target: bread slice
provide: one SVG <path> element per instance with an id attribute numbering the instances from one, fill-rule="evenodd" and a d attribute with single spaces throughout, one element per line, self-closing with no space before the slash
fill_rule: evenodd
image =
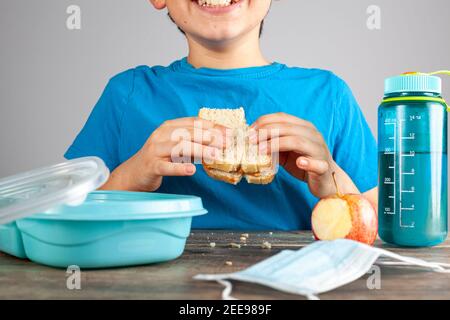
<path id="1" fill-rule="evenodd" d="M 245 112 L 242 107 L 238 109 L 219 109 L 201 108 L 199 112 L 199 118 L 210 121 L 228 128 L 234 129 L 238 129 L 243 128 L 247 126 L 245 116 Z"/>
<path id="2" fill-rule="evenodd" d="M 250 174 L 257 173 L 263 170 L 263 169 L 270 168 L 272 164 L 272 160 L 271 156 L 267 155 L 260 154 L 259 150 L 258 145 L 247 142 L 246 144 L 244 156 L 241 162 L 241 168 L 244 173 L 248 173 Z"/>
<path id="3" fill-rule="evenodd" d="M 258 145 L 250 144 L 248 137 L 249 129 L 245 117 L 245 113 L 243 108 L 235 109 L 218 109 L 202 108 L 199 112 L 199 117 L 201 118 L 229 128 L 233 137 L 230 145 L 227 145 L 222 154 L 212 163 L 204 163 L 204 167 L 207 174 L 211 177 L 232 184 L 238 184 L 244 175 L 248 183 L 259 184 L 268 184 L 272 182 L 275 176 L 275 172 L 272 168 L 272 157 L 268 155 L 260 155 Z"/>
<path id="4" fill-rule="evenodd" d="M 227 172 L 215 169 L 204 167 L 205 171 L 211 178 L 231 184 L 236 185 L 241 181 L 242 177 L 243 177 L 241 172 Z"/>
<path id="5" fill-rule="evenodd" d="M 244 109 L 242 107 L 238 109 L 219 109 L 201 108 L 199 114 L 199 118 L 210 121 L 228 128 L 231 130 L 232 140 L 230 144 L 226 146 L 223 153 L 213 162 L 208 164 L 208 168 L 230 172 L 234 172 L 238 171 L 245 151 L 243 145 L 239 143 L 238 139 L 246 132 L 247 128 Z"/>
<path id="6" fill-rule="evenodd" d="M 248 183 L 252 184 L 256 184 L 265 185 L 272 183 L 275 177 L 275 171 L 272 169 L 266 169 L 262 171 L 263 172 L 252 174 L 246 174 L 245 177 Z"/>

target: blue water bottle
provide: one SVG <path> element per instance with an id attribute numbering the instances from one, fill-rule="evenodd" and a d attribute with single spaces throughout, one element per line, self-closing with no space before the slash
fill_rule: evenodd
<path id="1" fill-rule="evenodd" d="M 433 74 L 409 73 L 403 75 L 387 79 L 385 83 L 385 95 L 378 114 L 379 172 L 379 235 L 385 242 L 401 246 L 420 247 L 437 245 L 446 239 L 448 230 L 447 195 L 447 105 L 441 96 L 442 80 Z"/>

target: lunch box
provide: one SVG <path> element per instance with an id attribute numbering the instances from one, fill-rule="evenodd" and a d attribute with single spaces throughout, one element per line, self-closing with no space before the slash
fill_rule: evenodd
<path id="1" fill-rule="evenodd" d="M 199 197 L 165 194 L 110 191 L 94 191 L 106 182 L 109 175 L 108 169 L 99 158 L 84 158 L 66 162 L 62 164 L 0 180 L 0 251 L 21 258 L 27 258 L 35 262 L 53 267 L 66 268 L 73 265 L 83 268 L 106 268 L 149 264 L 173 260 L 180 256 L 184 251 L 186 240 L 190 233 L 192 218 L 207 213 Z"/>

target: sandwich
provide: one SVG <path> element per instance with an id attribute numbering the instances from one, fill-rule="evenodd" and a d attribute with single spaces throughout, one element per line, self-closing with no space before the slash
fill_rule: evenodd
<path id="1" fill-rule="evenodd" d="M 210 121 L 216 124 L 226 127 L 230 130 L 231 140 L 226 146 L 221 154 L 213 162 L 203 163 L 204 170 L 209 176 L 217 180 L 236 185 L 244 178 L 251 184 L 270 184 L 274 179 L 276 173 L 275 166 L 270 155 L 260 154 L 258 145 L 250 143 L 248 137 L 249 127 L 246 121 L 244 109 L 216 109 L 202 108 L 199 113 L 199 118 Z"/>

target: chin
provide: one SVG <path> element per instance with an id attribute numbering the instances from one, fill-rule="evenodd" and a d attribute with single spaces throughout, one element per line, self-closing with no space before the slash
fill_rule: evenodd
<path id="1" fill-rule="evenodd" d="M 221 28 L 220 30 L 216 29 L 211 29 L 209 30 L 205 28 L 200 28 L 201 31 L 196 31 L 186 30 L 186 34 L 188 34 L 194 39 L 200 40 L 200 42 L 212 42 L 214 43 L 227 42 L 239 37 L 239 32 L 234 30 L 224 29 Z"/>
<path id="2" fill-rule="evenodd" d="M 200 39 L 205 42 L 209 42 L 218 44 L 218 45 L 222 44 L 226 44 L 229 42 L 239 38 L 248 33 L 248 30 L 244 27 L 239 27 L 235 23 L 229 26 L 223 24 L 219 27 L 210 26 L 202 28 L 199 28 L 200 32 L 193 32 L 190 34 L 195 35 L 195 38 Z"/>
<path id="3" fill-rule="evenodd" d="M 218 43 L 226 43 L 235 39 L 238 38 L 240 33 L 238 32 L 226 31 L 222 31 L 224 32 L 217 32 L 210 34 L 204 35 L 203 39 L 210 42 Z"/>

